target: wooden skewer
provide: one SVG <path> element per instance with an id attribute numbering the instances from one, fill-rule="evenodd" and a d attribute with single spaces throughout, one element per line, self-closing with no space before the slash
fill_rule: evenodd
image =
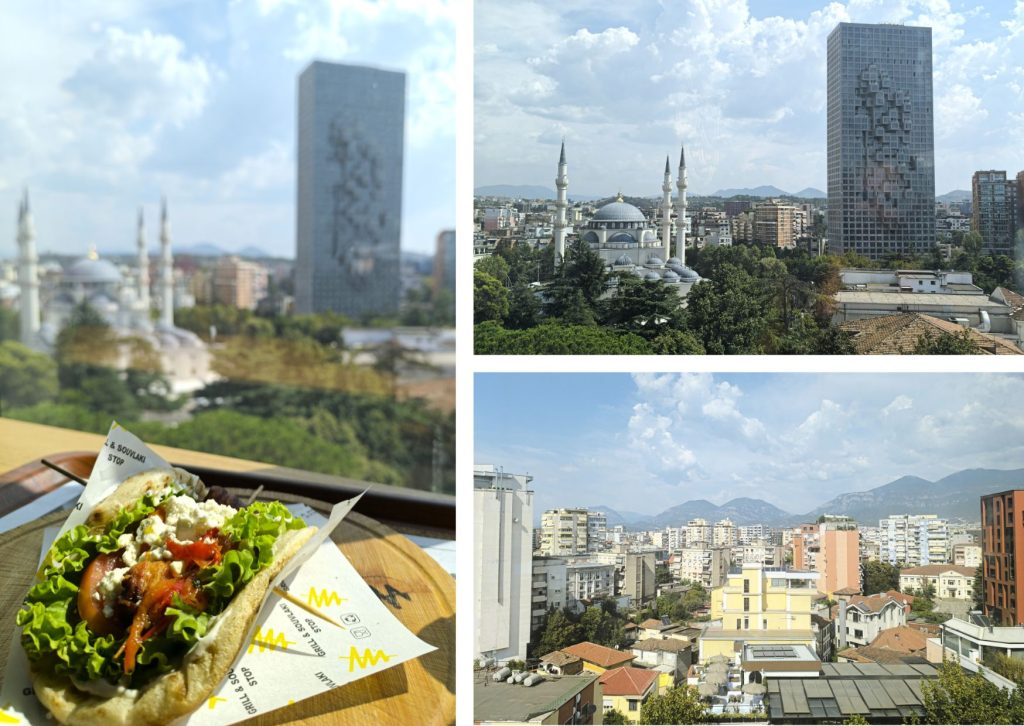
<path id="1" fill-rule="evenodd" d="M 311 605 L 303 601 L 282 588 L 278 586 L 273 588 L 273 592 L 288 601 L 329 623 L 343 629 L 348 629 L 339 622 Z M 41 459 L 42 464 L 74 481 L 84 485 L 88 482 L 74 474 L 46 459 Z M 247 500 L 246 505 L 251 504 L 263 490 L 263 485 L 260 485 Z"/>

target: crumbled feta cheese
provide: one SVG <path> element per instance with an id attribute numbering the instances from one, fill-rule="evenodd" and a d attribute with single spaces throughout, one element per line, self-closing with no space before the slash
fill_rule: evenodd
<path id="1" fill-rule="evenodd" d="M 178 560 L 170 562 L 170 567 L 174 574 L 180 576 L 183 570 L 183 562 Z"/>
<path id="2" fill-rule="evenodd" d="M 103 613 L 108 618 L 113 616 L 113 603 L 120 594 L 122 589 L 123 579 L 131 567 L 114 568 L 106 573 L 97 585 L 97 589 L 93 596 L 95 600 L 103 602 Z"/>
<path id="3" fill-rule="evenodd" d="M 170 529 L 160 517 L 152 515 L 143 519 L 139 524 L 136 536 L 138 542 L 152 546 L 158 545 L 165 541 L 167 535 Z"/>
<path id="4" fill-rule="evenodd" d="M 137 563 L 139 556 L 139 544 L 131 533 L 126 533 L 119 536 L 117 540 L 118 546 L 124 548 L 122 555 L 122 559 L 125 565 L 131 566 Z"/>
<path id="5" fill-rule="evenodd" d="M 173 530 L 173 534 L 179 542 L 186 543 L 193 541 L 211 528 L 221 528 L 226 520 L 237 511 L 230 506 L 222 505 L 212 500 L 200 503 L 189 497 L 181 496 L 175 496 L 167 500 L 164 504 L 164 509 L 166 513 L 166 525 Z"/>

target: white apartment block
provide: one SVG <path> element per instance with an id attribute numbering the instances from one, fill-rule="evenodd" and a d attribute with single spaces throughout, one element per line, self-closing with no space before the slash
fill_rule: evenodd
<path id="1" fill-rule="evenodd" d="M 738 526 L 737 531 L 738 544 L 745 545 L 762 541 L 769 538 L 770 530 L 762 524 Z"/>
<path id="2" fill-rule="evenodd" d="M 550 556 L 571 556 L 587 553 L 588 523 L 588 511 L 584 509 L 563 509 L 548 510 L 543 513 L 541 528 L 542 532 L 540 550 L 542 554 Z"/>
<path id="3" fill-rule="evenodd" d="M 922 566 L 901 570 L 900 577 L 900 592 L 919 591 L 929 585 L 933 587 L 937 598 L 948 598 L 964 600 L 973 600 L 973 585 L 977 567 L 965 567 L 947 564 Z"/>
<path id="4" fill-rule="evenodd" d="M 587 511 L 587 521 L 588 551 L 594 551 L 604 547 L 608 539 L 607 516 L 605 513 L 591 510 Z"/>
<path id="5" fill-rule="evenodd" d="M 561 558 L 538 556 L 534 556 L 532 563 L 531 622 L 531 632 L 537 632 L 544 624 L 546 614 L 553 608 L 559 610 L 564 609 L 567 605 L 567 561 Z"/>
<path id="6" fill-rule="evenodd" d="M 689 521 L 686 526 L 686 547 L 692 547 L 700 543 L 704 543 L 709 545 L 713 543 L 712 534 L 712 528 L 703 518 L 697 518 Z"/>
<path id="7" fill-rule="evenodd" d="M 982 557 L 982 547 L 972 544 L 953 544 L 953 564 L 974 569 L 981 565 Z"/>
<path id="8" fill-rule="evenodd" d="M 665 548 L 672 551 L 682 548 L 685 544 L 685 528 L 677 528 L 669 527 L 664 530 L 664 535 L 663 540 Z"/>
<path id="9" fill-rule="evenodd" d="M 672 574 L 678 579 L 701 583 L 704 587 L 709 589 L 720 586 L 725 583 L 731 564 L 731 553 L 729 548 L 721 547 L 713 547 L 706 545 L 684 548 L 673 554 L 671 565 Z"/>
<path id="10" fill-rule="evenodd" d="M 474 580 L 474 614 L 476 625 L 475 656 L 492 657 L 498 660 L 525 659 L 527 644 L 530 638 L 533 519 L 533 492 L 529 487 L 532 476 L 508 474 L 492 465 L 475 465 L 474 470 L 474 570 L 477 574 Z"/>
<path id="11" fill-rule="evenodd" d="M 717 547 L 731 547 L 735 545 L 737 541 L 737 528 L 730 519 L 724 519 L 714 524 L 713 531 L 713 544 Z"/>
<path id="12" fill-rule="evenodd" d="M 882 561 L 892 564 L 902 564 L 908 566 L 922 566 L 949 562 L 950 553 L 947 521 L 935 515 L 908 515 L 893 515 L 880 521 L 880 557 Z"/>
<path id="13" fill-rule="evenodd" d="M 600 596 L 615 596 L 616 569 L 615 565 L 602 563 L 595 561 L 569 561 L 566 566 L 566 579 L 567 605 L 578 609 L 580 600 L 590 600 Z"/>

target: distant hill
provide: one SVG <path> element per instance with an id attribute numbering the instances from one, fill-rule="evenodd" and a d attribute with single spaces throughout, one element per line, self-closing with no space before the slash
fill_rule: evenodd
<path id="1" fill-rule="evenodd" d="M 936 201 L 950 203 L 948 202 L 969 201 L 972 197 L 972 192 L 965 190 L 954 190 L 936 197 Z"/>
<path id="2" fill-rule="evenodd" d="M 769 197 L 788 196 L 788 193 L 774 186 L 759 186 L 754 188 L 736 188 L 722 189 L 715 192 L 710 196 L 727 198 L 741 195 L 745 196 L 764 197 Z"/>
<path id="3" fill-rule="evenodd" d="M 264 250 L 258 247 L 252 246 L 246 246 L 234 254 L 247 258 L 254 259 L 270 258 L 272 256 Z"/>
<path id="4" fill-rule="evenodd" d="M 907 513 L 933 513 L 942 517 L 977 520 L 980 515 L 979 499 L 982 495 L 1024 486 L 1024 469 L 1008 470 L 970 469 L 956 473 L 934 482 L 914 476 L 906 476 L 871 490 L 842 494 L 808 513 L 807 518 L 811 520 L 824 513 L 848 515 L 860 522 L 871 524 L 892 514 Z"/>
<path id="5" fill-rule="evenodd" d="M 200 242 L 189 246 L 181 247 L 177 247 L 173 250 L 175 255 L 184 255 L 214 257 L 218 257 L 231 253 L 212 243 L 208 242 Z"/>
<path id="6" fill-rule="evenodd" d="M 846 515 L 865 525 L 877 526 L 879 520 L 894 514 L 910 513 L 935 514 L 943 518 L 976 521 L 980 514 L 979 498 L 984 495 L 1015 488 L 1024 488 L 1024 470 L 967 469 L 933 482 L 917 476 L 905 476 L 869 490 L 844 493 L 805 514 L 791 514 L 763 500 L 750 498 L 736 498 L 722 505 L 716 505 L 704 499 L 686 501 L 652 516 L 617 510 L 602 506 L 590 507 L 608 514 L 608 526 L 623 525 L 630 529 L 654 529 L 683 526 L 691 519 L 702 518 L 711 523 L 727 518 L 737 525 L 762 524 L 769 526 L 793 526 L 805 522 L 814 522 L 822 513 Z"/>
<path id="7" fill-rule="evenodd" d="M 808 187 L 804 189 L 792 195 L 792 196 L 800 198 L 821 199 L 827 198 L 827 194 L 824 192 L 815 188 Z"/>
<path id="8" fill-rule="evenodd" d="M 556 192 L 549 188 L 536 185 L 491 185 L 476 188 L 473 193 L 477 196 L 487 196 L 529 199 L 556 199 Z"/>

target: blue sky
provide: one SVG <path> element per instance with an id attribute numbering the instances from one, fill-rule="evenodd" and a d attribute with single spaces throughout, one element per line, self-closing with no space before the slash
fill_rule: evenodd
<path id="1" fill-rule="evenodd" d="M 312 58 L 406 71 L 407 83 L 402 248 L 432 252 L 437 231 L 454 226 L 455 0 L 193 0 L 189 2 L 126 0 L 83 2 L 61 0 L 46 5 L 24 1 L 0 3 L 0 186 L 0 258 L 14 255 L 16 200 L 24 184 L 30 188 L 39 250 L 84 254 L 93 243 L 102 251 L 133 248 L 136 208 L 145 205 L 150 245 L 156 248 L 159 194 L 168 195 L 174 242 L 183 246 L 206 240 L 233 251 L 252 244 L 279 255 L 294 256 L 295 136 L 295 80 Z"/>
<path id="2" fill-rule="evenodd" d="M 934 480 L 966 468 L 1024 468 L 1024 376 L 988 374 L 588 374 L 478 374 L 475 378 L 474 461 L 502 466 L 506 471 L 533 474 L 537 511 L 559 506 L 602 505 L 651 515 L 690 499 L 707 499 L 719 505 L 736 497 L 760 498 L 792 513 L 803 513 L 841 493 L 870 489 L 909 474 Z"/>
<path id="3" fill-rule="evenodd" d="M 826 189 L 825 49 L 827 36 L 838 22 L 895 22 L 933 27 L 936 193 L 970 188 L 971 173 L 981 169 L 1023 170 L 1024 162 L 1024 0 L 1000 0 L 983 4 L 969 0 L 850 0 L 830 2 L 799 0 L 697 0 L 596 3 L 585 0 L 545 3 L 538 0 L 477 0 L 475 7 L 475 186 L 504 183 L 553 185 L 560 138 L 566 139 L 571 194 L 610 195 L 617 191 L 644 196 L 659 196 L 665 155 L 672 155 L 674 171 L 680 140 L 686 143 L 690 193 L 711 193 L 722 188 L 773 184 L 791 193 L 808 186 Z"/>

